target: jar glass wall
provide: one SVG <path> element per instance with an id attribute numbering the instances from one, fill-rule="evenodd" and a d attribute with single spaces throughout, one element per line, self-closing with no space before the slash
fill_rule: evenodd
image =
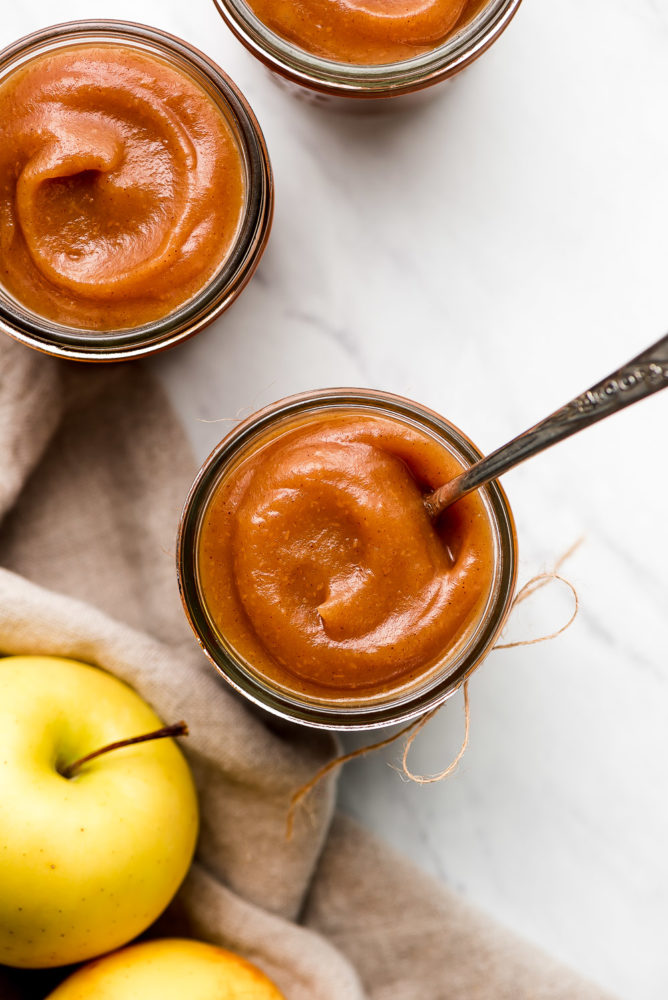
<path id="1" fill-rule="evenodd" d="M 377 391 L 358 389 L 329 389 L 290 397 L 265 408 L 237 426 L 211 454 L 197 476 L 186 501 L 179 528 L 177 563 L 179 586 L 186 614 L 202 648 L 221 675 L 249 699 L 276 715 L 311 727 L 342 730 L 371 729 L 406 721 L 429 711 L 449 698 L 492 648 L 502 628 L 512 602 L 516 576 L 516 537 L 512 515 L 503 490 L 494 482 L 480 490 L 480 495 L 491 532 L 493 551 L 492 568 L 484 602 L 461 642 L 450 648 L 428 669 L 393 689 L 366 696 L 363 691 L 347 697 L 308 694 L 270 679 L 253 663 L 243 657 L 216 622 L 202 584 L 200 545 L 206 514 L 220 486 L 243 461 L 265 443 L 315 416 L 355 415 L 383 417 L 428 436 L 466 467 L 482 457 L 473 444 L 453 425 L 425 407 L 401 397 Z"/>
<path id="2" fill-rule="evenodd" d="M 197 333 L 229 307 L 249 281 L 261 257 L 270 232 L 273 208 L 273 185 L 271 168 L 264 138 L 254 114 L 234 83 L 206 56 L 182 40 L 157 29 L 125 21 L 91 20 L 54 25 L 25 37 L 0 52 L 0 85 L 39 57 L 54 55 L 67 48 L 90 46 L 119 47 L 120 53 L 132 52 L 159 59 L 194 84 L 221 117 L 238 150 L 243 180 L 243 195 L 237 227 L 218 268 L 192 296 L 160 318 L 116 329 L 81 328 L 44 318 L 0 284 L 0 330 L 31 347 L 56 356 L 85 361 L 115 361 L 141 357 L 164 350 Z"/>

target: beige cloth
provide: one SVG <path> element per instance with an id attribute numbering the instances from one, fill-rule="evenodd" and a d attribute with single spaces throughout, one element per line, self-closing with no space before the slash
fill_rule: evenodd
<path id="1" fill-rule="evenodd" d="M 176 900 L 154 930 L 160 933 L 184 933 L 234 948 L 264 968 L 290 1000 L 603 1000 L 604 995 L 496 926 L 401 860 L 344 816 L 333 817 L 335 782 L 322 782 L 299 817 L 292 842 L 284 838 L 286 811 L 291 793 L 337 750 L 333 737 L 285 725 L 252 709 L 219 680 L 199 649 L 181 611 L 175 580 L 173 547 L 180 508 L 194 471 L 186 440 L 161 393 L 140 365 L 97 367 L 63 364 L 1 337 L 0 352 L 0 653 L 61 654 L 99 665 L 134 685 L 166 721 L 186 718 L 192 734 L 182 744 L 195 774 L 203 821 L 197 859 Z M 63 975 L 62 970 L 34 974 L 0 968 L 0 999 L 40 1000 Z"/>

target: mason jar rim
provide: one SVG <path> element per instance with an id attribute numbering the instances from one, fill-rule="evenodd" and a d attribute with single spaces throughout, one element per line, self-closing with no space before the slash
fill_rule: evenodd
<path id="1" fill-rule="evenodd" d="M 368 730 L 404 723 L 435 709 L 452 696 L 492 649 L 504 625 L 513 600 L 517 573 L 517 541 L 513 515 L 503 488 L 495 480 L 481 489 L 495 537 L 495 581 L 480 619 L 465 646 L 441 672 L 434 669 L 425 684 L 405 696 L 388 694 L 385 700 L 377 698 L 365 706 L 311 700 L 265 682 L 235 651 L 224 647 L 208 613 L 199 584 L 198 571 L 199 533 L 208 504 L 230 465 L 275 423 L 322 409 L 366 409 L 412 421 L 454 447 L 458 457 L 470 465 L 483 456 L 473 443 L 454 425 L 430 409 L 405 397 L 373 389 L 333 388 L 302 393 L 283 398 L 246 418 L 224 437 L 202 465 L 185 500 L 179 524 L 176 551 L 177 582 L 185 613 L 202 650 L 221 676 L 249 700 L 274 715 L 312 728 L 343 731 Z"/>
<path id="2" fill-rule="evenodd" d="M 402 61 L 375 65 L 362 65 L 331 60 L 310 53 L 268 28 L 255 14 L 245 0 L 213 0 L 221 16 L 240 41 L 267 66 L 292 82 L 326 94 L 354 98 L 388 97 L 420 90 L 453 75 L 471 63 L 494 42 L 513 18 L 523 0 L 492 0 L 458 31 L 454 32 L 443 44 L 429 51 Z"/>
<path id="3" fill-rule="evenodd" d="M 130 21 L 111 19 L 88 19 L 55 24 L 26 35 L 0 51 L 0 82 L 13 71 L 37 56 L 67 46 L 87 43 L 125 44 L 161 57 L 179 66 L 215 100 L 233 132 L 246 172 L 246 199 L 243 217 L 234 242 L 217 273 L 189 300 L 162 318 L 140 326 L 104 331 L 72 327 L 51 321 L 26 308 L 0 287 L 0 331 L 41 352 L 72 360 L 99 362 L 119 361 L 144 357 L 167 349 L 191 337 L 219 316 L 238 296 L 252 276 L 268 240 L 273 214 L 273 177 L 266 143 L 260 126 L 249 104 L 234 82 L 213 60 L 186 41 L 161 29 Z"/>

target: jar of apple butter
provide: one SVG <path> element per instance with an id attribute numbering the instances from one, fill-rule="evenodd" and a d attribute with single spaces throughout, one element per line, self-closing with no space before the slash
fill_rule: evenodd
<path id="1" fill-rule="evenodd" d="M 376 99 L 414 94 L 457 73 L 480 56 L 501 34 L 518 9 L 521 0 L 363 0 L 280 0 L 214 0 L 219 12 L 239 40 L 287 86 L 313 103 L 329 103 L 338 98 Z"/>
<path id="2" fill-rule="evenodd" d="M 191 336 L 222 313 L 243 289 L 257 266 L 270 232 L 273 203 L 272 173 L 263 135 L 250 107 L 231 80 L 203 54 L 177 38 L 150 27 L 118 21 L 84 21 L 50 27 L 22 39 L 0 53 L 0 330 L 33 347 L 56 356 L 89 361 L 117 361 L 156 353 Z"/>
<path id="3" fill-rule="evenodd" d="M 239 691 L 274 714 L 309 726 L 332 729 L 371 729 L 411 719 L 438 706 L 451 695 L 491 649 L 503 625 L 513 597 L 516 571 L 516 538 L 512 514 L 502 488 L 495 482 L 464 498 L 432 522 L 424 504 L 424 496 L 477 460 L 481 453 L 456 427 L 421 405 L 387 393 L 358 389 L 333 389 L 289 397 L 244 420 L 217 447 L 201 469 L 186 500 L 179 531 L 177 560 L 179 585 L 186 614 L 203 649 L 218 671 Z"/>

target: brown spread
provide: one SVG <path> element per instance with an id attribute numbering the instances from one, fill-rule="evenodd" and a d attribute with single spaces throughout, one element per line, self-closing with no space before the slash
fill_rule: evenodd
<path id="1" fill-rule="evenodd" d="M 492 533 L 483 502 L 478 494 L 468 495 L 432 523 L 424 508 L 423 495 L 460 472 L 463 467 L 444 445 L 429 434 L 401 420 L 352 410 L 314 414 L 259 442 L 220 480 L 202 520 L 198 559 L 201 593 L 216 628 L 256 672 L 282 687 L 313 696 L 342 698 L 386 692 L 420 677 L 466 639 L 479 616 L 490 592 L 494 559 Z"/>
<path id="2" fill-rule="evenodd" d="M 237 233 L 246 197 L 242 157 L 231 129 L 212 98 L 185 72 L 146 51 L 116 44 L 81 44 L 37 56 L 8 76 L 0 86 L 0 284 L 21 304 L 46 319 L 74 327 L 107 330 L 139 326 L 168 315 L 200 291 L 221 266 Z"/>
<path id="3" fill-rule="evenodd" d="M 456 30 L 473 17 L 484 5 L 484 0 L 249 0 L 249 6 L 263 23 L 277 34 L 310 53 L 340 62 L 358 64 L 378 64 L 402 61 L 438 47 Z"/>

